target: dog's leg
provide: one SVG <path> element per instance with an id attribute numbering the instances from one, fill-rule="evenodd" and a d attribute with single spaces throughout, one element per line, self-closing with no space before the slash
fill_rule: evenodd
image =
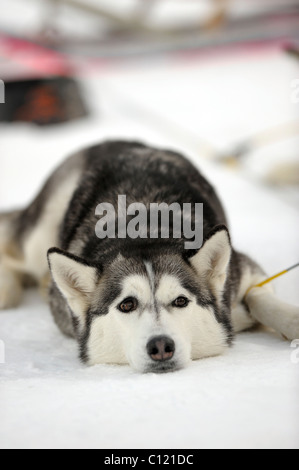
<path id="1" fill-rule="evenodd" d="M 248 306 L 245 302 L 245 297 L 249 288 L 265 280 L 266 276 L 261 268 L 253 261 L 248 257 L 239 253 L 235 253 L 234 255 L 236 258 L 232 261 L 238 266 L 238 270 L 240 278 L 236 280 L 238 286 L 232 300 L 232 322 L 235 333 L 238 333 L 242 331 L 247 330 L 259 323 L 259 319 L 252 315 Z M 271 286 L 267 286 L 267 292 L 272 291 Z"/>
<path id="2" fill-rule="evenodd" d="M 257 324 L 257 320 L 251 316 L 249 310 L 244 304 L 240 303 L 239 304 L 233 307 L 232 310 L 232 322 L 235 334 L 236 333 L 238 333 L 242 331 L 245 331 L 251 328 Z"/>
<path id="3" fill-rule="evenodd" d="M 0 309 L 9 309 L 17 306 L 21 303 L 23 289 L 22 282 L 22 276 L 6 263 L 6 257 L 14 251 L 17 251 L 17 244 L 14 236 L 13 229 L 14 219 L 18 216 L 19 212 L 11 212 L 13 213 L 0 214 Z"/>
<path id="4" fill-rule="evenodd" d="M 233 300 L 232 313 L 232 319 L 234 330 L 237 333 L 248 329 L 257 324 L 261 324 L 272 328 L 285 337 L 291 340 L 299 338 L 299 307 L 292 306 L 282 301 L 275 296 L 271 284 L 249 290 L 252 287 L 265 280 L 267 276 L 265 275 L 260 267 L 246 256 L 238 254 L 238 260 L 241 276 L 237 294 Z"/>
<path id="5" fill-rule="evenodd" d="M 250 290 L 246 297 L 245 301 L 249 308 L 250 313 L 252 317 L 265 326 L 272 328 L 289 340 L 299 339 L 299 307 L 294 306 L 284 302 L 277 298 L 274 294 L 264 287 L 258 287 Z"/>
<path id="6" fill-rule="evenodd" d="M 18 275 L 11 270 L 2 265 L 0 260 L 0 310 L 13 308 L 18 306 L 21 302 L 23 290 L 21 280 Z"/>

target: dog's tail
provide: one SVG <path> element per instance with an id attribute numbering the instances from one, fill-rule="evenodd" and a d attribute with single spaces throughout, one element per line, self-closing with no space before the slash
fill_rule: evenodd
<path id="1" fill-rule="evenodd" d="M 5 239 L 13 235 L 13 226 L 19 216 L 21 212 L 22 211 L 11 211 L 9 212 L 0 212 L 0 244 Z"/>
<path id="2" fill-rule="evenodd" d="M 21 251 L 20 242 L 20 234 L 18 233 L 17 224 L 18 219 L 21 213 L 20 211 L 10 211 L 12 212 L 0 213 L 0 310 L 15 307 L 19 304 L 22 298 L 23 286 L 24 285 L 23 278 L 24 277 L 20 270 L 21 264 L 19 260 Z"/>
<path id="3" fill-rule="evenodd" d="M 20 252 L 20 244 L 19 242 L 20 238 L 20 234 L 18 234 L 17 226 L 17 222 L 21 214 L 21 211 L 15 210 L 17 211 L 3 212 L 0 213 L 0 258 L 4 258 L 6 256 L 14 258 L 16 254 Z"/>

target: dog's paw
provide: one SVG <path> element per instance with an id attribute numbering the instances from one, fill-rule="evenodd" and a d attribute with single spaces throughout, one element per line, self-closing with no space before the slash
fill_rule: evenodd
<path id="1" fill-rule="evenodd" d="M 281 334 L 283 338 L 289 341 L 298 340 L 299 338 L 299 308 L 298 311 L 298 315 L 294 314 L 290 319 L 289 317 L 288 325 L 283 328 L 283 331 L 280 331 Z"/>
<path id="2" fill-rule="evenodd" d="M 19 280 L 12 272 L 6 271 L 5 273 L 3 272 L 0 273 L 0 310 L 10 309 L 16 307 L 20 304 L 22 297 L 22 288 L 21 284 Z"/>
<path id="3" fill-rule="evenodd" d="M 275 330 L 284 337 L 291 341 L 299 338 L 299 307 L 297 306 L 291 305 L 279 299 L 272 293 L 263 288 L 258 287 L 251 290 L 246 297 L 246 302 L 249 308 L 251 315 L 262 324 Z"/>

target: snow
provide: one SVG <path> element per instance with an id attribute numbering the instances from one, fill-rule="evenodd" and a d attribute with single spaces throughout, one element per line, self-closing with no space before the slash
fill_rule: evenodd
<path id="1" fill-rule="evenodd" d="M 299 448 L 298 418 L 299 368 L 297 351 L 275 334 L 262 329 L 238 335 L 233 348 L 222 356 L 192 363 L 187 369 L 166 375 L 140 375 L 127 366 L 100 365 L 89 368 L 79 363 L 75 342 L 62 336 L 53 323 L 49 310 L 35 291 L 28 291 L 20 308 L 0 313 L 0 340 L 5 344 L 5 363 L 0 365 L 0 448 L 172 448 Z M 219 190 L 229 216 L 234 245 L 252 256 L 271 274 L 298 262 L 298 208 L 294 202 L 298 192 L 276 191 L 261 184 L 257 154 L 238 173 L 216 165 L 201 156 L 200 138 L 209 141 L 217 149 L 224 150 L 232 143 L 254 131 L 294 118 L 298 110 L 291 102 L 288 93 L 291 81 L 299 70 L 272 51 L 259 57 L 251 56 L 229 65 L 223 60 L 198 61 L 178 64 L 165 60 L 109 69 L 96 76 L 81 81 L 93 113 L 90 119 L 48 129 L 38 129 L 23 125 L 0 125 L 0 209 L 26 205 L 50 171 L 69 153 L 81 147 L 109 137 L 133 138 L 182 150 L 194 160 Z M 299 305 L 299 273 L 295 271 L 275 282 L 277 293 L 286 301 Z M 278 146 L 278 153 L 295 154 L 295 140 Z M 217 81 L 215 77 L 222 77 L 223 92 L 211 93 Z M 265 157 L 262 163 L 264 171 L 271 165 L 271 159 L 264 149 Z M 233 80 L 229 79 L 230 65 L 234 69 Z M 250 90 L 254 90 L 254 97 L 249 99 Z"/>

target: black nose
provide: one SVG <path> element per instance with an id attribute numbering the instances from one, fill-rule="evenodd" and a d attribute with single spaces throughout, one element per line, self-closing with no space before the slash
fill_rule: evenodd
<path id="1" fill-rule="evenodd" d="M 153 338 L 148 342 L 147 347 L 147 351 L 152 360 L 157 361 L 165 361 L 169 360 L 173 357 L 175 349 L 175 345 L 174 341 L 170 338 L 166 336 L 158 336 Z"/>

